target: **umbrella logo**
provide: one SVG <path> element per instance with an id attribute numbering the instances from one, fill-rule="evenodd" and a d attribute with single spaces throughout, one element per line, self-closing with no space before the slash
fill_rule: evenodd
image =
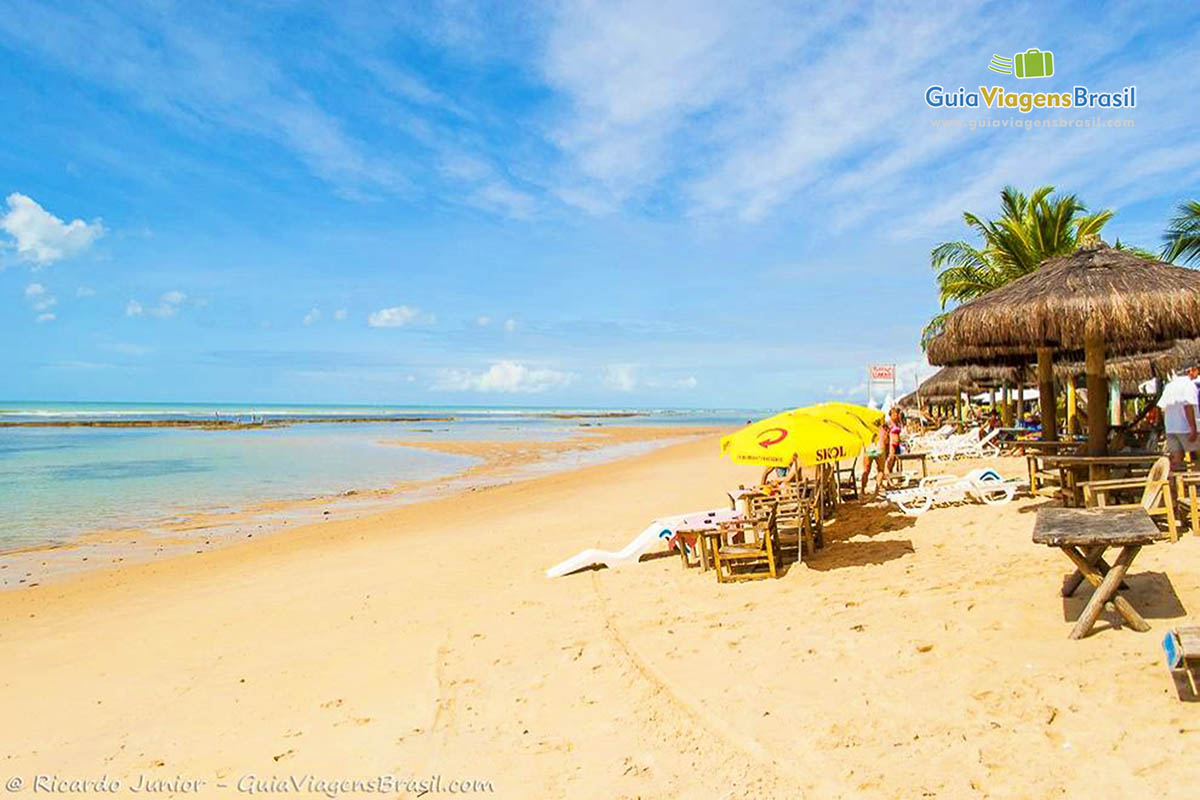
<path id="1" fill-rule="evenodd" d="M 782 428 L 772 428 L 761 432 L 758 439 L 758 445 L 765 449 L 781 442 L 787 438 L 788 434 L 787 430 Z"/>

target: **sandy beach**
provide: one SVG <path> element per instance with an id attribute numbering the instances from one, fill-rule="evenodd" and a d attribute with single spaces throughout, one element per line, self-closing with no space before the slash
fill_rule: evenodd
<path id="1" fill-rule="evenodd" d="M 1082 642 L 1066 636 L 1088 593 L 1064 602 L 1058 593 L 1067 560 L 1030 542 L 1034 501 L 935 510 L 914 521 L 879 505 L 845 506 L 824 551 L 778 580 L 725 586 L 670 557 L 548 581 L 541 570 L 586 546 L 619 547 L 656 515 L 721 505 L 724 489 L 753 478 L 753 471 L 717 459 L 715 439 L 706 438 L 630 458 L 316 525 L 203 553 L 91 571 L 48 585 L 0 593 L 0 702 L 8 722 L 0 732 L 3 777 L 120 780 L 127 786 L 158 780 L 182 793 L 229 794 L 273 780 L 398 778 L 490 781 L 496 797 L 921 797 L 1181 796 L 1199 770 L 1188 757 L 1200 732 L 1200 711 L 1178 700 L 1159 653 L 1160 635 L 1200 602 L 1200 549 L 1194 536 L 1146 550 L 1130 580 L 1132 598 L 1154 626 L 1146 635 L 1113 628 L 1109 616 Z M 1021 462 L 1012 458 L 1003 471 L 1018 475 Z"/>

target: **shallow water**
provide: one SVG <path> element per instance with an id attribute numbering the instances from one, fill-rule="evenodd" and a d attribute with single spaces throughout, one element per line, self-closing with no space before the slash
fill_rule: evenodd
<path id="1" fill-rule="evenodd" d="M 241 429 L 38 427 L 0 428 L 0 550 L 66 542 L 87 531 L 149 525 L 193 512 L 230 511 L 267 500 L 288 500 L 388 487 L 402 482 L 445 477 L 477 462 L 469 457 L 381 445 L 390 440 L 559 440 L 579 431 L 582 425 L 734 424 L 745 419 L 745 412 L 657 412 L 622 419 L 559 419 L 547 416 L 548 410 L 419 409 L 426 416 L 454 415 L 454 421 L 298 424 L 282 427 Z M 143 404 L 9 404 L 0 404 L 0 419 L 187 419 L 223 417 L 349 416 L 388 413 L 411 415 L 413 411 L 356 407 L 166 406 Z M 602 452 L 550 461 L 543 469 L 564 468 L 606 457 Z"/>

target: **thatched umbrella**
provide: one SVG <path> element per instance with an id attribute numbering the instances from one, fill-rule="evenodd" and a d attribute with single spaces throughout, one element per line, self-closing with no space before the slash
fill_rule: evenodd
<path id="1" fill-rule="evenodd" d="M 1151 350 L 1167 341 L 1200 337 L 1200 272 L 1148 259 L 1110 247 L 1097 239 L 1069 255 L 1046 260 L 1037 270 L 961 306 L 948 314 L 938 348 L 954 357 L 965 351 L 991 350 L 1014 355 L 1021 350 L 1037 357 L 1039 385 L 1042 389 L 1044 430 L 1051 431 L 1056 423 L 1053 399 L 1053 352 L 1084 350 L 1088 390 L 1088 454 L 1101 455 L 1107 451 L 1107 402 L 1105 363 L 1108 353 L 1128 353 Z M 929 360 L 939 363 L 932 353 Z"/>

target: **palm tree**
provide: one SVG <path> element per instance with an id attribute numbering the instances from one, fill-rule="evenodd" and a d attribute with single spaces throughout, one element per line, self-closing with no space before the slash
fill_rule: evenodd
<path id="1" fill-rule="evenodd" d="M 1173 217 L 1163 238 L 1165 243 L 1162 254 L 1163 261 L 1174 262 L 1180 259 L 1185 263 L 1189 263 L 1200 258 L 1200 201 L 1191 200 L 1178 204 L 1176 217 Z"/>
<path id="2" fill-rule="evenodd" d="M 982 240 L 978 246 L 964 240 L 940 243 L 931 251 L 931 266 L 938 271 L 937 280 L 942 309 L 950 302 L 964 302 L 982 295 L 1036 269 L 1047 258 L 1073 252 L 1084 237 L 1096 235 L 1114 214 L 1107 210 L 1091 214 L 1075 195 L 1052 196 L 1054 186 L 1039 187 L 1028 196 L 1009 185 L 1001 191 L 1001 216 L 995 220 L 986 220 L 967 211 L 963 214 L 964 221 Z M 922 335 L 923 342 L 940 332 L 945 313 L 934 316 Z"/>

